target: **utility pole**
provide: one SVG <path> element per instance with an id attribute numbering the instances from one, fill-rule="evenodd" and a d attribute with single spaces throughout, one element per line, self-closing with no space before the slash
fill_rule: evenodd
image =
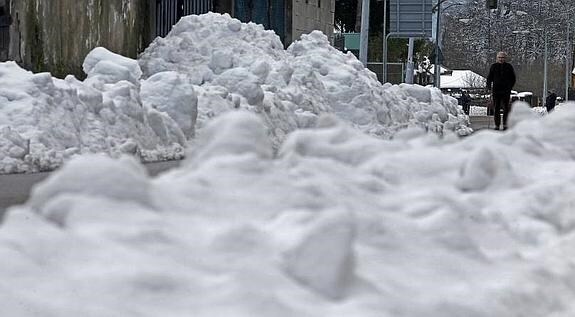
<path id="1" fill-rule="evenodd" d="M 440 41 L 441 39 L 440 32 L 440 28 L 441 4 L 448 0 L 438 0 L 436 5 L 432 9 L 432 13 L 437 11 L 436 23 L 435 42 L 435 55 L 434 68 L 435 82 L 434 86 L 437 88 L 440 88 L 440 82 L 441 68 L 442 58 Z M 463 5 L 463 3 L 453 3 L 442 9 L 444 11 L 453 6 L 459 5 Z"/>
<path id="2" fill-rule="evenodd" d="M 408 55 L 408 60 L 406 70 L 405 79 L 405 83 L 409 84 L 413 84 L 413 80 L 414 64 L 413 60 L 414 42 L 415 39 L 412 37 L 409 38 Z"/>
<path id="3" fill-rule="evenodd" d="M 545 27 L 544 30 L 544 71 L 543 88 L 543 92 L 542 96 L 543 100 L 541 101 L 545 102 L 547 95 L 547 64 L 548 48 L 547 31 Z"/>
<path id="4" fill-rule="evenodd" d="M 359 58 L 363 65 L 367 68 L 368 45 L 369 23 L 370 0 L 362 0 L 362 11 L 361 20 L 360 43 L 360 47 Z"/>
<path id="5" fill-rule="evenodd" d="M 440 65 L 440 49 L 439 42 L 440 34 L 439 30 L 440 26 L 441 5 L 445 0 L 438 0 L 438 1 L 434 9 L 436 9 L 437 13 L 436 21 L 435 44 L 435 50 L 434 73 L 435 77 L 434 86 L 440 90 L 440 72 L 441 74 Z"/>
<path id="6" fill-rule="evenodd" d="M 383 50 L 382 54 L 384 57 L 382 60 L 382 83 L 386 83 L 387 81 L 387 60 L 386 56 L 387 52 L 387 36 L 386 38 L 387 32 L 387 1 L 389 0 L 383 0 L 384 11 L 383 16 L 383 37 L 382 50 Z"/>
<path id="7" fill-rule="evenodd" d="M 569 74 L 570 74 L 569 70 L 571 50 L 570 37 L 570 12 L 567 12 L 567 31 L 566 35 L 567 39 L 566 43 L 565 68 L 565 99 L 563 100 L 567 101 L 569 96 Z"/>

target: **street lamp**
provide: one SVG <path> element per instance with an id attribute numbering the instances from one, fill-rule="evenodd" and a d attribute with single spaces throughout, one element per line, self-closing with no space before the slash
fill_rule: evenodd
<path id="1" fill-rule="evenodd" d="M 572 53 L 572 48 L 570 39 L 570 29 L 571 17 L 575 8 L 571 7 L 569 10 L 570 4 L 563 1 L 559 1 L 564 5 L 566 9 L 565 11 L 567 15 L 566 22 L 566 35 L 565 70 L 565 101 L 569 100 L 569 91 L 570 73 L 571 75 L 570 69 L 570 65 Z"/>
<path id="2" fill-rule="evenodd" d="M 441 11 L 441 4 L 447 0 L 438 0 L 438 2 L 432 9 L 432 13 L 437 12 L 436 22 L 435 43 L 435 51 L 434 72 L 435 78 L 434 82 L 434 86 L 440 90 L 440 72 L 441 72 L 439 64 L 440 64 L 440 60 L 439 31 Z"/>
<path id="3" fill-rule="evenodd" d="M 437 4 L 432 8 L 432 13 L 437 12 L 436 22 L 435 43 L 435 52 L 434 71 L 435 79 L 434 86 L 440 89 L 440 75 L 441 71 L 440 66 L 441 62 L 440 43 L 439 44 L 440 38 L 440 18 L 442 10 L 441 5 L 448 0 L 438 0 Z M 442 9 L 444 11 L 453 6 L 459 5 L 463 5 L 463 3 L 453 3 Z"/>

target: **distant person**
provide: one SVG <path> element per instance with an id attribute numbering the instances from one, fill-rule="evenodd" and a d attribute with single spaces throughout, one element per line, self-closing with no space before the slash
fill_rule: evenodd
<path id="1" fill-rule="evenodd" d="M 497 62 L 491 65 L 487 79 L 487 89 L 491 90 L 494 112 L 495 130 L 500 130 L 501 124 L 501 111 L 503 111 L 503 130 L 507 130 L 507 118 L 510 111 L 510 99 L 511 91 L 516 82 L 516 77 L 512 65 L 506 62 L 507 54 L 504 52 L 497 52 Z"/>
<path id="2" fill-rule="evenodd" d="M 471 99 L 470 95 L 465 91 L 461 94 L 463 95 L 460 97 L 462 107 L 465 114 L 469 115 L 470 111 L 470 107 Z"/>
<path id="3" fill-rule="evenodd" d="M 554 90 L 549 90 L 548 92 L 548 96 L 546 97 L 546 101 L 545 106 L 547 110 L 548 113 L 552 112 L 556 104 L 557 96 Z"/>

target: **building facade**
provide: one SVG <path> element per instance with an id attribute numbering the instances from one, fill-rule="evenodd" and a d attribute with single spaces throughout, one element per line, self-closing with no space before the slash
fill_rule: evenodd
<path id="1" fill-rule="evenodd" d="M 116 53 L 133 58 L 143 51 L 156 36 L 165 36 L 174 24 L 183 16 L 210 12 L 227 13 L 243 22 L 253 22 L 275 31 L 286 47 L 302 34 L 317 30 L 322 31 L 332 39 L 335 7 L 335 0 L 16 0 L 0 0 L 0 61 L 11 60 L 18 62 L 21 66 L 35 72 L 48 71 L 58 78 L 72 73 L 80 78 L 84 76 L 81 66 L 87 53 L 95 47 L 102 46 Z"/>

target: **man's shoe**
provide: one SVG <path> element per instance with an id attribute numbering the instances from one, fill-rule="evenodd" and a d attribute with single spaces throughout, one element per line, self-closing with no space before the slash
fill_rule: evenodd
<path id="1" fill-rule="evenodd" d="M 500 127 L 499 126 L 495 126 L 494 130 L 500 130 Z"/>
<path id="2" fill-rule="evenodd" d="M 505 130 L 503 131 L 507 130 L 507 126 L 503 126 L 503 129 L 501 130 Z"/>

